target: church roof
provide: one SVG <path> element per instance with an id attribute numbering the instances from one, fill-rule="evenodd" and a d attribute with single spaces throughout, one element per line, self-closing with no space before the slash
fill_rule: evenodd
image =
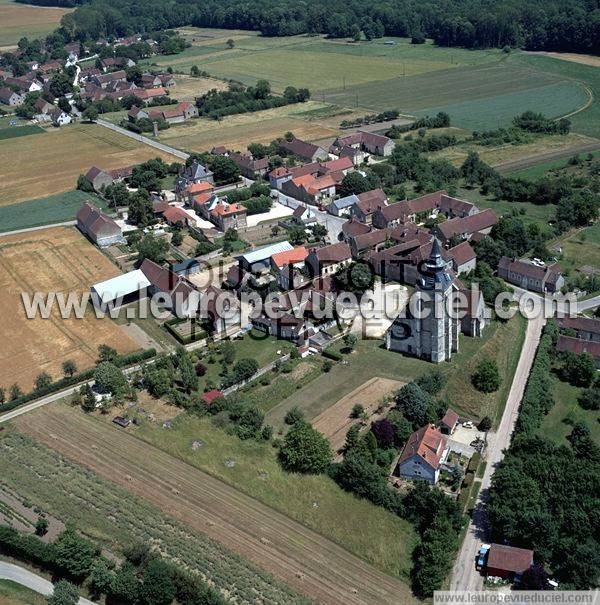
<path id="1" fill-rule="evenodd" d="M 447 270 L 446 262 L 443 258 L 439 242 L 435 237 L 431 250 L 429 258 L 420 266 L 419 270 L 422 276 L 420 283 L 420 288 L 424 290 L 437 290 L 446 291 L 451 285 L 453 280 Z"/>

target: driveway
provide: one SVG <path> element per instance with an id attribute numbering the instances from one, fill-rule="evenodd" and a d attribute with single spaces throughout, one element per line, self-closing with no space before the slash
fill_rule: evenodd
<path id="1" fill-rule="evenodd" d="M 51 596 L 53 593 L 53 584 L 42 577 L 24 568 L 13 564 L 0 561 L 0 579 L 6 579 L 28 588 L 45 596 Z M 95 605 L 95 603 L 80 596 L 79 605 Z"/>
<path id="2" fill-rule="evenodd" d="M 486 506 L 492 475 L 504 456 L 504 450 L 509 447 L 520 405 L 544 324 L 544 320 L 542 316 L 528 321 L 525 338 L 503 415 L 496 433 L 488 432 L 487 464 L 481 484 L 480 490 L 464 541 L 453 569 L 450 590 L 459 591 L 473 591 L 482 590 L 483 578 L 475 568 L 475 557 L 481 543 L 488 539 L 489 529 Z"/>

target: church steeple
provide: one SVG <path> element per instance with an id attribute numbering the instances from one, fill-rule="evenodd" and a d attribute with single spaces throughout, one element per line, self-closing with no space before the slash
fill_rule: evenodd
<path id="1" fill-rule="evenodd" d="M 423 290 L 433 290 L 435 289 L 444 291 L 452 284 L 452 279 L 447 270 L 447 266 L 442 256 L 441 249 L 438 239 L 434 237 L 434 239 L 428 260 L 424 262 L 420 269 L 422 276 L 420 285 Z"/>

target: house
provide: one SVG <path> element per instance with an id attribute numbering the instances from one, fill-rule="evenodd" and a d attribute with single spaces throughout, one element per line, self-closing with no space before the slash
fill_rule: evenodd
<path id="1" fill-rule="evenodd" d="M 297 317 L 292 314 L 285 313 L 280 317 L 270 317 L 266 314 L 262 314 L 251 320 L 253 326 L 257 329 L 262 331 L 279 339 L 289 341 L 298 346 L 303 346 L 306 342 L 308 338 L 308 326 L 305 320 L 301 317 Z"/>
<path id="2" fill-rule="evenodd" d="M 103 89 L 104 89 L 111 83 L 120 81 L 125 82 L 126 80 L 126 74 L 125 70 L 121 70 L 113 72 L 92 76 L 91 80 L 95 85 Z"/>
<path id="3" fill-rule="evenodd" d="M 596 365 L 596 369 L 600 369 L 600 344 L 599 342 L 580 339 L 575 337 L 563 335 L 559 335 L 556 346 L 556 350 L 559 352 L 569 352 L 578 355 L 586 353 L 592 356 Z"/>
<path id="4" fill-rule="evenodd" d="M 58 127 L 72 123 L 72 119 L 71 115 L 65 112 L 58 108 L 54 108 L 48 112 L 53 124 Z"/>
<path id="5" fill-rule="evenodd" d="M 100 191 L 109 185 L 112 185 L 114 181 L 111 175 L 107 172 L 93 165 L 85 174 L 86 179 L 91 183 L 95 191 Z"/>
<path id="6" fill-rule="evenodd" d="M 475 268 L 477 255 L 471 246 L 469 242 L 465 241 L 447 250 L 447 255 L 452 261 L 452 266 L 454 270 L 458 275 L 469 272 Z"/>
<path id="7" fill-rule="evenodd" d="M 290 265 L 298 267 L 302 267 L 308 254 L 308 250 L 303 246 L 299 246 L 292 249 L 273 254 L 270 259 L 271 268 L 275 271 L 281 270 L 282 267 L 286 265 Z"/>
<path id="8" fill-rule="evenodd" d="M 562 273 L 560 265 L 557 264 L 541 267 L 530 262 L 513 259 L 504 256 L 500 260 L 498 266 L 498 276 L 510 283 L 526 289 L 541 293 L 548 292 L 552 293 L 560 291 L 565 282 Z"/>
<path id="9" fill-rule="evenodd" d="M 199 261 L 195 259 L 187 260 L 172 265 L 171 270 L 178 275 L 186 277 L 199 273 L 202 265 Z"/>
<path id="10" fill-rule="evenodd" d="M 439 430 L 442 434 L 447 435 L 452 435 L 456 427 L 459 422 L 459 415 L 455 411 L 450 408 L 448 408 L 444 416 L 441 420 L 439 426 Z"/>
<path id="11" fill-rule="evenodd" d="M 4 84 L 8 87 L 17 88 L 19 92 L 23 94 L 28 92 L 32 92 L 41 91 L 43 87 L 42 83 L 36 79 L 30 79 L 25 76 L 19 77 L 6 77 L 4 80 Z"/>
<path id="12" fill-rule="evenodd" d="M 443 222 L 437 225 L 434 229 L 435 234 L 445 242 L 448 242 L 454 238 L 469 240 L 476 233 L 490 234 L 492 228 L 498 221 L 498 217 L 492 209 L 486 209 L 482 211 L 463 218 L 457 217 Z"/>
<path id="13" fill-rule="evenodd" d="M 76 216 L 77 226 L 82 233 L 88 237 L 101 248 L 120 243 L 127 242 L 123 236 L 121 227 L 116 222 L 87 201 L 79 210 Z"/>
<path id="14" fill-rule="evenodd" d="M 383 156 L 390 156 L 395 147 L 395 142 L 391 139 L 385 136 L 363 131 L 359 131 L 354 133 L 337 137 L 332 144 L 330 148 L 331 153 L 341 156 L 343 151 L 349 148 L 356 149 L 376 155 Z"/>
<path id="15" fill-rule="evenodd" d="M 63 67 L 63 63 L 57 60 L 53 60 L 40 64 L 38 67 L 38 71 L 45 74 L 52 73 L 57 73 L 61 71 Z"/>
<path id="16" fill-rule="evenodd" d="M 525 571 L 529 570 L 534 561 L 532 550 L 497 544 L 491 544 L 488 554 L 485 572 L 486 576 L 491 576 L 511 580 L 519 579 Z"/>
<path id="17" fill-rule="evenodd" d="M 0 90 L 0 102 L 6 105 L 13 106 L 19 106 L 23 104 L 25 100 L 25 95 L 16 92 L 6 87 L 2 87 Z"/>
<path id="18" fill-rule="evenodd" d="M 387 196 L 383 190 L 379 188 L 373 190 L 361 193 L 357 195 L 358 203 L 351 207 L 351 213 L 358 221 L 371 225 L 374 213 L 384 208 L 387 204 Z"/>
<path id="19" fill-rule="evenodd" d="M 285 167 L 281 166 L 274 169 L 268 174 L 270 187 L 274 189 L 281 190 L 281 185 L 286 181 L 292 179 L 292 173 Z"/>
<path id="20" fill-rule="evenodd" d="M 575 335 L 578 339 L 596 342 L 600 342 L 600 319 L 591 318 L 580 316 L 575 317 L 567 317 L 555 319 L 560 329 Z"/>
<path id="21" fill-rule="evenodd" d="M 233 152 L 228 155 L 236 164 L 239 168 L 242 175 L 252 180 L 263 177 L 267 174 L 269 165 L 269 158 L 265 157 L 258 159 L 254 159 L 251 155 L 238 153 L 239 152 Z"/>
<path id="22" fill-rule="evenodd" d="M 39 97 L 34 103 L 33 107 L 38 115 L 45 115 L 55 108 L 55 106 L 47 101 L 43 97 Z"/>
<path id="23" fill-rule="evenodd" d="M 329 160 L 329 153 L 324 149 L 311 143 L 295 138 L 290 141 L 284 140 L 280 142 L 280 147 L 289 154 L 293 155 L 310 162 L 322 160 L 326 161 Z"/>
<path id="24" fill-rule="evenodd" d="M 157 88 L 163 85 L 161 78 L 157 75 L 149 73 L 143 73 L 140 79 L 139 83 L 142 88 Z"/>
<path id="25" fill-rule="evenodd" d="M 389 230 L 372 230 L 366 233 L 357 235 L 346 239 L 347 242 L 350 246 L 353 258 L 358 260 L 366 251 L 373 250 L 377 250 L 388 242 L 390 234 Z"/>
<path id="26" fill-rule="evenodd" d="M 292 222 L 300 226 L 304 226 L 309 225 L 316 222 L 316 215 L 314 210 L 307 206 L 300 204 L 294 210 L 291 218 Z"/>
<path id="27" fill-rule="evenodd" d="M 256 249 L 241 255 L 238 258 L 238 266 L 243 270 L 252 273 L 258 273 L 269 270 L 270 266 L 270 260 L 272 256 L 278 253 L 293 250 L 293 246 L 287 241 L 283 241 Z"/>
<path id="28" fill-rule="evenodd" d="M 341 240 L 348 242 L 351 238 L 368 233 L 372 230 L 372 226 L 360 222 L 353 217 L 342 225 L 340 237 Z"/>
<path id="29" fill-rule="evenodd" d="M 244 229 L 247 225 L 247 208 L 241 204 L 237 203 L 229 203 L 225 197 L 218 198 L 215 196 L 217 202 L 209 206 L 209 213 L 208 217 L 221 231 L 225 232 L 229 229 Z"/>
<path id="30" fill-rule="evenodd" d="M 195 226 L 196 221 L 192 217 L 191 215 L 186 212 L 181 208 L 174 206 L 170 206 L 166 208 L 162 215 L 163 220 L 171 226 Z"/>
<path id="31" fill-rule="evenodd" d="M 136 88 L 131 90 L 130 94 L 135 97 L 139 100 L 144 102 L 149 101 L 158 97 L 167 96 L 167 91 L 162 87 L 151 89 L 144 89 Z"/>
<path id="32" fill-rule="evenodd" d="M 318 205 L 328 201 L 334 197 L 336 193 L 336 189 L 341 179 L 338 181 L 332 175 L 315 176 L 312 174 L 306 174 L 301 176 L 295 177 L 282 183 L 281 188 L 283 193 L 312 205 Z"/>
<path id="33" fill-rule="evenodd" d="M 332 201 L 328 208 L 329 213 L 333 215 L 338 217 L 350 215 L 353 207 L 360 201 L 356 194 L 352 194 Z"/>
<path id="34" fill-rule="evenodd" d="M 449 451 L 446 437 L 432 425 L 427 425 L 414 432 L 407 441 L 400 456 L 396 469 L 396 474 L 406 479 L 424 481 L 432 485 L 436 484 L 439 478 L 440 468 L 445 461 Z"/>
<path id="35" fill-rule="evenodd" d="M 348 244 L 344 242 L 340 242 L 319 248 L 312 248 L 306 258 L 306 264 L 310 271 L 313 277 L 319 277 L 336 273 L 340 269 L 350 264 L 352 257 L 351 251 Z"/>
<path id="36" fill-rule="evenodd" d="M 205 182 L 214 185 L 213 171 L 201 164 L 195 159 L 190 165 L 185 167 L 176 182 L 176 191 L 180 194 L 192 184 Z"/>
<path id="37" fill-rule="evenodd" d="M 159 111 L 147 111 L 145 117 L 151 120 L 163 120 L 170 124 L 181 123 L 187 120 L 198 116 L 198 110 L 195 105 L 185 102 L 181 102 L 177 104 Z M 142 110 L 138 111 L 137 118 L 142 117 L 140 114 Z"/>
<path id="38" fill-rule="evenodd" d="M 246 283 L 250 277 L 250 273 L 246 272 L 237 265 L 232 265 L 228 271 L 223 283 L 223 286 L 231 290 L 238 290 L 242 288 Z"/>

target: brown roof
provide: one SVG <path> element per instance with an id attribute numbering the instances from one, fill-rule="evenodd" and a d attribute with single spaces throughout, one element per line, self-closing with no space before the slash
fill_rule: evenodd
<path id="1" fill-rule="evenodd" d="M 533 563 L 533 551 L 528 549 L 519 548 L 505 545 L 491 544 L 488 555 L 487 566 L 489 568 L 507 571 L 514 573 L 522 573 L 530 568 Z"/>
<path id="2" fill-rule="evenodd" d="M 557 342 L 556 350 L 560 352 L 570 352 L 579 355 L 585 353 L 587 353 L 597 360 L 600 359 L 600 343 L 563 335 L 560 335 Z"/>
<path id="3" fill-rule="evenodd" d="M 103 227 L 110 227 L 116 234 L 117 230 L 121 234 L 121 229 L 114 220 L 102 212 L 96 207 L 86 201 L 79 210 L 76 216 L 77 220 L 88 234 L 97 235 Z"/>
<path id="4" fill-rule="evenodd" d="M 469 243 L 470 242 L 465 241 L 449 249 L 448 253 L 457 265 L 458 266 L 462 265 L 476 258 L 477 256 L 475 252 Z"/>
<path id="5" fill-rule="evenodd" d="M 439 210 L 443 213 L 448 213 L 451 211 L 457 214 L 467 214 L 474 208 L 474 204 L 467 201 L 461 200 L 444 194 L 440 196 L 439 206 Z"/>
<path id="6" fill-rule="evenodd" d="M 387 197 L 384 191 L 380 188 L 372 190 L 357 195 L 359 201 L 356 205 L 366 214 L 370 214 L 384 207 L 387 202 Z"/>
<path id="7" fill-rule="evenodd" d="M 441 421 L 441 424 L 450 428 L 454 429 L 459 420 L 459 415 L 449 407 Z"/>
<path id="8" fill-rule="evenodd" d="M 591 318 L 580 316 L 575 317 L 571 317 L 559 318 L 556 320 L 560 328 L 571 329 L 579 331 L 585 331 L 597 334 L 600 334 L 600 319 Z"/>
<path id="9" fill-rule="evenodd" d="M 440 190 L 408 201 L 408 206 L 412 213 L 418 213 L 433 209 L 439 206 L 443 195 L 444 196 L 448 194 L 445 190 Z"/>
<path id="10" fill-rule="evenodd" d="M 483 211 L 467 217 L 450 219 L 440 224 L 438 227 L 445 239 L 450 239 L 455 235 L 470 234 L 494 226 L 498 221 L 498 217 L 492 209 L 485 209 Z"/>
<path id="11" fill-rule="evenodd" d="M 141 270 L 150 282 L 158 291 L 162 292 L 169 293 L 176 287 L 180 280 L 180 277 L 175 273 L 166 268 L 162 267 L 149 259 L 144 259 L 140 267 Z"/>
<path id="12" fill-rule="evenodd" d="M 307 249 L 303 246 L 298 246 L 298 247 L 285 251 L 273 254 L 271 257 L 271 261 L 279 268 L 287 264 L 295 264 L 303 262 L 306 258 L 308 254 Z"/>
<path id="13" fill-rule="evenodd" d="M 347 237 L 353 237 L 371 232 L 370 226 L 355 219 L 356 218 L 351 218 L 342 225 L 342 230 L 343 234 Z"/>
<path id="14" fill-rule="evenodd" d="M 353 238 L 355 246 L 359 251 L 375 247 L 377 245 L 385 242 L 389 234 L 387 229 L 380 230 L 374 230 L 370 232 L 358 235 Z"/>
<path id="15" fill-rule="evenodd" d="M 297 156 L 309 159 L 311 159 L 321 148 L 314 144 L 297 139 L 293 139 L 292 141 L 285 140 L 281 142 L 281 147 L 286 150 Z"/>
<path id="16" fill-rule="evenodd" d="M 337 263 L 351 258 L 351 252 L 348 244 L 341 242 L 313 250 L 320 263 Z"/>
<path id="17" fill-rule="evenodd" d="M 551 283 L 555 282 L 561 271 L 560 265 L 556 264 L 544 267 L 540 267 L 530 262 L 523 261 L 506 257 L 502 257 L 499 262 L 498 268 L 532 279 L 536 279 L 542 281 L 545 279 Z"/>
<path id="18" fill-rule="evenodd" d="M 430 424 L 417 430 L 410 436 L 405 445 L 399 460 L 400 464 L 415 455 L 419 456 L 435 469 L 439 467 L 440 461 L 447 444 L 447 438 Z"/>

